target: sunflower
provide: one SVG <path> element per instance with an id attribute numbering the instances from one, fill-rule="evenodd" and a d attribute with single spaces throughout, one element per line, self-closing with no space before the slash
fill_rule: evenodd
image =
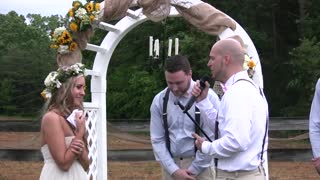
<path id="1" fill-rule="evenodd" d="M 76 32 L 78 31 L 78 26 L 76 22 L 72 21 L 69 26 L 71 30 L 71 31 Z"/>
<path id="2" fill-rule="evenodd" d="M 77 49 L 78 47 L 77 43 L 73 42 L 70 44 L 69 50 L 70 48 L 70 51 L 73 51 Z"/>
<path id="3" fill-rule="evenodd" d="M 68 12 L 68 16 L 70 17 L 74 17 L 74 9 L 72 8 L 70 8 Z"/>
<path id="4" fill-rule="evenodd" d="M 100 10 L 100 3 L 95 3 L 95 10 L 98 11 Z"/>
<path id="5" fill-rule="evenodd" d="M 85 7 L 87 8 L 85 9 L 89 12 L 87 13 L 91 13 L 94 9 L 93 10 L 94 7 L 93 2 L 88 2 L 90 3 L 87 3 Z"/>
<path id="6" fill-rule="evenodd" d="M 82 3 L 79 1 L 73 1 L 72 6 L 76 9 L 80 6 L 82 6 Z"/>

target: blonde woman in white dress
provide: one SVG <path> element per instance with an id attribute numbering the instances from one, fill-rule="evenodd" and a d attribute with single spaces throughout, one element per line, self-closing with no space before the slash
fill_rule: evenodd
<path id="1" fill-rule="evenodd" d="M 84 66 L 80 63 L 70 66 L 61 67 L 56 71 L 50 73 L 45 81 L 46 88 L 42 94 L 47 100 L 44 110 L 44 114 L 41 123 L 41 150 L 44 160 L 44 165 L 40 177 L 41 180 L 58 180 L 82 180 L 89 179 L 86 172 L 90 163 L 88 156 L 88 152 L 85 135 L 86 133 L 85 122 L 86 118 L 83 109 L 83 100 L 85 93 L 85 87 Z M 72 119 L 69 121 L 66 119 Z"/>

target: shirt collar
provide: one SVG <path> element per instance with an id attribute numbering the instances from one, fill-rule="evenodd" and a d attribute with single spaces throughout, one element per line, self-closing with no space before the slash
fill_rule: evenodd
<path id="1" fill-rule="evenodd" d="M 249 77 L 247 73 L 247 71 L 243 70 L 245 71 L 241 71 L 236 73 L 229 78 L 224 85 L 222 84 L 223 91 L 224 89 L 225 91 L 229 88 L 239 79 L 249 79 Z"/>

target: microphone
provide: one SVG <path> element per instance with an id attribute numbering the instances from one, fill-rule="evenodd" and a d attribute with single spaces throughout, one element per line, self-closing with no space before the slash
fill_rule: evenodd
<path id="1" fill-rule="evenodd" d="M 185 106 L 183 110 L 184 113 L 188 111 L 192 106 L 196 100 L 197 97 L 196 97 L 192 95 L 192 96 L 188 101 Z M 209 83 L 210 79 L 208 76 L 205 76 L 201 78 L 200 81 L 200 89 L 202 93 L 203 90 L 206 86 L 205 82 L 208 81 Z"/>

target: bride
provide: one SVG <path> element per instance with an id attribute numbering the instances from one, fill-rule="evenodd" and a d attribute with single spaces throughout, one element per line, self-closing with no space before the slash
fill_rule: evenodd
<path id="1" fill-rule="evenodd" d="M 68 67 L 67 66 L 61 67 L 56 71 L 50 73 L 45 81 L 46 88 L 42 94 L 44 96 L 48 98 L 44 108 L 44 113 L 41 124 L 41 150 L 44 160 L 44 166 L 41 173 L 40 178 L 42 180 L 52 179 L 69 180 L 75 179 L 80 180 L 88 179 L 86 171 L 89 167 L 90 161 L 88 157 L 88 151 L 86 141 L 86 130 L 85 123 L 86 117 L 83 108 L 83 98 L 85 94 L 85 88 L 84 65 L 78 63 Z"/>

